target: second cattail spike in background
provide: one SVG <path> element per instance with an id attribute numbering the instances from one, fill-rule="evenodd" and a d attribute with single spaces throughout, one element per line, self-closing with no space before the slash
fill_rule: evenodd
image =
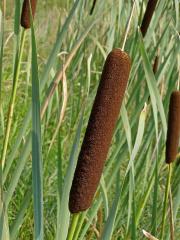
<path id="1" fill-rule="evenodd" d="M 178 153 L 178 148 L 180 137 L 180 91 L 174 91 L 171 96 L 170 100 L 169 111 L 168 128 L 166 146 L 166 163 L 169 164 L 173 162 L 175 160 Z"/>
<path id="2" fill-rule="evenodd" d="M 37 0 L 24 0 L 22 9 L 21 22 L 21 26 L 26 29 L 29 29 L 31 26 L 31 9 L 32 11 L 32 16 L 34 19 L 35 12 L 36 10 Z M 31 8 L 30 6 L 31 3 Z M 30 5 L 29 3 L 30 1 Z"/>

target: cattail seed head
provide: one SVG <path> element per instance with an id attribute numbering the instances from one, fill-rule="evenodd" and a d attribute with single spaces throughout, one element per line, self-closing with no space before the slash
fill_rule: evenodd
<path id="1" fill-rule="evenodd" d="M 34 18 L 37 2 L 37 0 L 24 0 L 22 9 L 21 22 L 21 26 L 25 28 L 26 29 L 30 28 L 31 26 L 31 10 L 32 8 L 32 14 L 33 18 Z M 30 6 L 31 3 L 31 7 Z"/>
<path id="2" fill-rule="evenodd" d="M 92 15 L 96 4 L 97 0 L 93 0 L 93 4 L 91 10 L 90 11 L 90 15 Z"/>
<path id="3" fill-rule="evenodd" d="M 88 209 L 91 205 L 93 198 L 98 186 L 111 142 L 113 135 L 113 133 L 120 110 L 128 80 L 130 69 L 130 59 L 127 54 L 119 49 L 114 49 L 108 56 L 104 66 L 101 79 L 93 106 L 89 121 L 80 153 L 70 193 L 69 208 L 71 213 L 76 213 Z"/>
<path id="4" fill-rule="evenodd" d="M 145 36 L 147 31 L 153 15 L 155 9 L 157 4 L 158 0 L 148 0 L 147 8 L 146 9 L 143 20 L 142 19 L 141 30 L 143 37 Z"/>
<path id="5" fill-rule="evenodd" d="M 171 96 L 170 101 L 169 111 L 168 128 L 166 146 L 166 163 L 169 164 L 173 162 L 176 158 L 178 152 L 178 148 L 180 136 L 180 91 L 174 91 Z"/>

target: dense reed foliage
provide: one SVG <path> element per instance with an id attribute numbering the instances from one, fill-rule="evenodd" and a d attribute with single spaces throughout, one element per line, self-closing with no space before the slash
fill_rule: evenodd
<path id="1" fill-rule="evenodd" d="M 8 239 L 63 240 L 69 239 L 78 240 L 90 239 L 115 240 L 119 239 L 132 240 L 150 239 L 169 240 L 180 238 L 180 166 L 179 161 L 180 153 L 178 138 L 174 139 L 172 121 L 168 124 L 170 101 L 172 92 L 179 91 L 180 79 L 180 36 L 179 1 L 160 0 L 158 1 L 136 0 L 133 9 L 133 1 L 116 0 L 98 1 L 77 0 L 73 1 L 36 1 L 31 1 L 34 24 L 30 26 L 30 13 L 25 1 L 1 0 L 0 5 L 0 154 L 1 158 L 0 179 L 0 240 Z M 104 153 L 97 179 L 95 179 L 96 169 L 90 174 L 95 182 L 87 210 L 77 215 L 71 215 L 69 209 L 69 197 L 78 160 L 83 148 L 90 149 L 83 145 L 88 125 L 100 80 L 104 63 L 109 53 L 115 48 L 122 49 L 131 58 L 131 70 L 120 112 L 116 111 L 105 153 L 102 146 L 97 146 L 96 137 L 94 142 L 99 151 L 93 155 L 96 164 L 99 159 L 98 154 Z M 168 146 L 176 145 L 176 152 L 170 164 L 166 164 L 166 146 L 167 136 L 170 136 Z M 114 106 L 108 105 L 108 115 L 103 124 L 113 117 Z M 105 137 L 107 129 L 102 127 L 97 119 L 97 131 L 103 131 Z M 109 99 L 116 97 L 107 91 L 112 87 L 106 86 L 105 91 Z M 147 15 L 149 3 L 154 2 L 153 7 Z M 172 119 L 177 119 L 176 111 L 172 109 Z M 83 196 L 77 194 L 75 200 L 79 201 Z M 112 71 L 117 67 L 119 63 L 113 63 Z M 121 79 L 124 73 L 117 71 Z M 22 9 L 26 12 L 21 18 Z M 83 183 L 86 191 L 89 187 Z"/>

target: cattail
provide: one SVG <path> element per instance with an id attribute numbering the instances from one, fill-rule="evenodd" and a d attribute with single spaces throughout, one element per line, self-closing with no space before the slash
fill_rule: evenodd
<path id="1" fill-rule="evenodd" d="M 166 163 L 169 164 L 173 162 L 176 158 L 178 152 L 178 148 L 180 136 L 180 91 L 174 91 L 171 96 L 169 110 L 168 129 L 167 135 L 166 148 Z"/>
<path id="2" fill-rule="evenodd" d="M 93 4 L 91 10 L 90 11 L 90 15 L 92 15 L 96 4 L 97 0 L 93 0 Z"/>
<path id="3" fill-rule="evenodd" d="M 158 0 L 148 0 L 147 8 L 146 9 L 143 20 L 141 26 L 141 30 L 143 37 L 145 36 L 152 18 L 153 14 L 157 4 Z"/>
<path id="4" fill-rule="evenodd" d="M 69 208 L 71 213 L 76 213 L 88 209 L 91 205 L 93 198 L 98 186 L 106 159 L 113 135 L 114 130 L 122 102 L 127 84 L 130 70 L 130 59 L 127 54 L 119 49 L 114 49 L 108 56 L 103 69 L 101 80 L 98 88 L 97 93 L 88 124 L 79 157 L 70 193 Z"/>
<path id="5" fill-rule="evenodd" d="M 158 55 L 156 55 L 153 66 L 153 73 L 155 74 L 156 73 L 158 69 L 159 59 Z"/>
<path id="6" fill-rule="evenodd" d="M 21 26 L 25 28 L 26 29 L 30 28 L 31 26 L 31 8 L 32 10 L 32 15 L 34 19 L 34 17 L 36 8 L 37 0 L 24 0 L 22 9 L 21 22 Z M 30 9 L 30 5 L 31 3 L 31 7 Z"/>

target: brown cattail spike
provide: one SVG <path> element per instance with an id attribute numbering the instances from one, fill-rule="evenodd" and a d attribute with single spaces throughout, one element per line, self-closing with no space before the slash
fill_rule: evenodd
<path id="1" fill-rule="evenodd" d="M 158 0 L 148 0 L 147 8 L 146 9 L 143 20 L 141 26 L 141 30 L 143 37 L 145 36 L 147 31 L 153 15 L 155 9 L 157 4 Z"/>
<path id="2" fill-rule="evenodd" d="M 105 64 L 95 100 L 92 110 L 82 146 L 79 157 L 70 193 L 69 208 L 71 213 L 76 213 L 88 209 L 91 205 L 93 198 L 98 186 L 111 142 L 113 135 L 113 133 L 120 110 L 128 80 L 130 69 L 130 59 L 127 54 L 119 49 L 114 49 L 108 56 Z"/>
<path id="3" fill-rule="evenodd" d="M 97 0 L 93 0 L 93 4 L 91 10 L 90 11 L 90 15 L 92 15 L 95 8 L 95 7 Z"/>
<path id="4" fill-rule="evenodd" d="M 158 55 L 156 55 L 153 66 L 153 73 L 155 74 L 156 73 L 158 69 L 159 59 Z"/>
<path id="5" fill-rule="evenodd" d="M 21 22 L 21 26 L 25 28 L 26 29 L 30 28 L 31 26 L 31 11 L 29 10 L 32 9 L 32 15 L 34 19 L 34 17 L 36 8 L 37 0 L 24 0 L 22 9 Z M 31 8 L 30 7 L 30 3 L 31 4 Z"/>
<path id="6" fill-rule="evenodd" d="M 174 91 L 171 96 L 169 110 L 168 129 L 167 135 L 166 148 L 166 163 L 169 164 L 171 163 L 175 160 L 178 153 L 178 148 L 180 136 L 180 91 Z"/>

